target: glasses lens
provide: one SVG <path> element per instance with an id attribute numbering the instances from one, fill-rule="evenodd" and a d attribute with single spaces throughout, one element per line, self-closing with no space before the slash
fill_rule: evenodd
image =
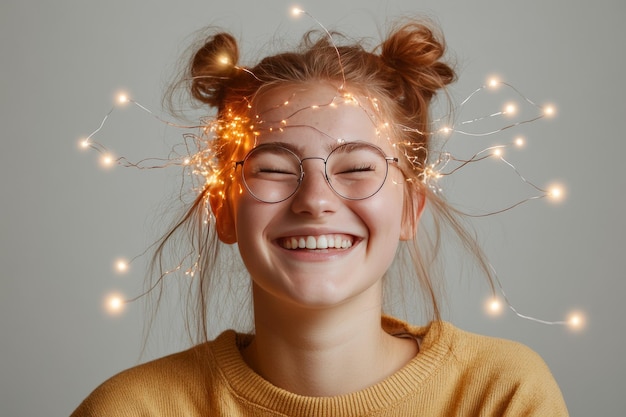
<path id="1" fill-rule="evenodd" d="M 259 200 L 270 203 L 280 202 L 290 197 L 298 188 L 301 177 L 300 163 L 298 157 L 292 152 L 284 147 L 273 145 L 261 145 L 250 152 L 244 161 L 243 166 L 243 180 L 246 187 L 251 194 Z"/>
<path id="2" fill-rule="evenodd" d="M 375 194 L 383 185 L 387 176 L 388 164 L 383 151 L 373 145 L 356 142 L 345 144 L 335 149 L 328 157 L 326 167 L 329 183 L 336 193 L 345 198 L 355 200 L 368 198 Z"/>
<path id="3" fill-rule="evenodd" d="M 339 195 L 344 198 L 354 200 L 365 199 L 377 193 L 385 182 L 388 170 L 388 162 L 382 150 L 371 144 L 359 142 L 350 142 L 336 148 L 331 152 L 326 161 L 326 173 L 330 187 Z M 268 144 L 259 146 L 251 151 L 244 160 L 242 166 L 242 173 L 245 186 L 252 196 L 261 201 L 269 203 L 276 203 L 286 200 L 296 192 L 302 179 L 301 162 L 297 155 L 290 150 L 279 145 Z M 304 158 L 308 159 L 322 159 L 320 158 Z"/>

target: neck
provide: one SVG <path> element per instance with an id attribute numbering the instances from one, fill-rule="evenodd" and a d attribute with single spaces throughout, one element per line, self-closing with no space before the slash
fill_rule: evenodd
<path id="1" fill-rule="evenodd" d="M 282 305 L 273 300 L 264 300 L 268 296 L 255 288 L 253 292 L 255 303 L 255 320 L 256 332 L 254 340 L 243 352 L 244 358 L 251 368 L 267 380 L 277 386 L 297 394 L 316 397 L 341 395 L 360 390 L 379 382 L 405 365 L 417 352 L 416 341 L 389 336 L 381 327 L 381 304 L 367 306 L 349 303 L 324 309 L 309 309 Z"/>

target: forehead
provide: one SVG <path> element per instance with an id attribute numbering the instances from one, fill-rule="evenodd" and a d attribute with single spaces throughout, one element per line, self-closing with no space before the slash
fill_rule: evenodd
<path id="1" fill-rule="evenodd" d="M 380 132 L 380 119 L 373 110 L 371 99 L 361 95 L 356 95 L 325 82 L 280 86 L 261 92 L 253 101 L 251 109 L 251 117 L 255 125 L 256 145 L 271 142 L 293 142 L 300 147 L 317 144 L 327 147 L 337 143 L 356 140 L 371 142 L 385 148 Z"/>

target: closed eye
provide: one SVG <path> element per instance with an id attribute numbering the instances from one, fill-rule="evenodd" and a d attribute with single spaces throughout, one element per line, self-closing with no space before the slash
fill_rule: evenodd
<path id="1" fill-rule="evenodd" d="M 368 172 L 375 171 L 376 167 L 372 165 L 364 165 L 362 166 L 358 166 L 348 169 L 346 169 L 342 171 L 337 173 L 338 174 L 345 174 L 363 172 Z"/>
<path id="2" fill-rule="evenodd" d="M 280 177 L 299 177 L 301 173 L 293 170 L 278 168 L 263 167 L 259 167 L 254 171 L 250 173 L 250 175 L 259 178 L 273 179 L 277 179 Z"/>
<path id="3" fill-rule="evenodd" d="M 287 174 L 291 174 L 296 175 L 296 173 L 295 172 L 287 171 L 279 169 L 267 168 L 261 168 L 257 171 L 260 173 L 268 173 Z"/>

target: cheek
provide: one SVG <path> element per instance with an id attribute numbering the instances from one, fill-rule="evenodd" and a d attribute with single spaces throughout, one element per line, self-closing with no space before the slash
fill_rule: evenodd
<path id="1" fill-rule="evenodd" d="M 262 212 L 262 210 L 254 209 L 258 202 L 249 196 L 249 194 L 244 190 L 243 185 L 236 181 L 234 181 L 230 190 L 231 210 L 237 237 L 237 242 L 239 247 L 246 246 L 246 243 L 250 242 L 251 238 L 256 232 L 258 225 L 259 216 L 253 214 L 256 212 Z"/>
<path id="2" fill-rule="evenodd" d="M 391 243 L 399 241 L 402 221 L 403 205 L 403 198 L 404 194 L 402 184 L 394 183 L 390 181 L 373 197 L 362 202 L 361 216 L 368 226 L 371 232 L 375 232 L 386 237 Z"/>
<path id="3" fill-rule="evenodd" d="M 281 204 L 270 204 L 262 203 L 256 200 L 245 192 L 234 201 L 233 214 L 235 221 L 235 227 L 237 235 L 237 242 L 241 256 L 244 261 L 249 267 L 249 262 L 256 263 L 258 260 L 267 256 L 267 231 L 277 219 L 281 210 Z"/>
<path id="4" fill-rule="evenodd" d="M 233 214 L 235 221 L 235 227 L 237 231 L 238 240 L 241 242 L 242 239 L 249 239 L 254 235 L 259 233 L 259 229 L 262 228 L 262 224 L 264 217 L 264 211 L 259 202 L 255 200 L 246 193 L 245 192 L 234 199 L 233 210 Z"/>
<path id="5" fill-rule="evenodd" d="M 249 271 L 260 262 L 259 258 L 263 256 L 260 250 L 259 239 L 263 232 L 263 221 L 264 219 L 263 210 L 254 210 L 254 202 L 247 201 L 246 197 L 241 197 L 234 208 L 235 227 L 237 235 L 237 245 L 241 258 Z"/>

